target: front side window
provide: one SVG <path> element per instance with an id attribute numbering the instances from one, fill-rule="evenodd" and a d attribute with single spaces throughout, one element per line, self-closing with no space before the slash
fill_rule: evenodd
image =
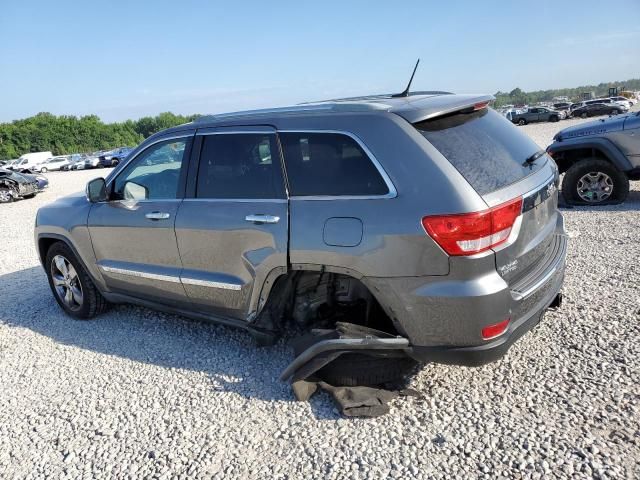
<path id="1" fill-rule="evenodd" d="M 355 140 L 347 135 L 336 133 L 285 133 L 280 134 L 291 195 L 296 196 L 377 196 L 389 194 L 389 189 L 377 168 L 367 154 Z"/>
<path id="2" fill-rule="evenodd" d="M 189 139 L 173 139 L 153 145 L 145 150 L 139 155 L 116 177 L 113 187 L 112 200 L 150 200 L 175 199 L 177 195 L 180 173 L 184 160 L 185 153 Z"/>
<path id="3" fill-rule="evenodd" d="M 273 199 L 286 198 L 278 145 L 275 134 L 255 133 L 224 133 L 204 136 L 201 150 L 197 181 L 196 198 L 222 199 Z"/>

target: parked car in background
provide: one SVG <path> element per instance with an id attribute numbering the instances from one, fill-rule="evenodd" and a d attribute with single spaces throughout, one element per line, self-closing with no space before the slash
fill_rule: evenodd
<path id="1" fill-rule="evenodd" d="M 508 120 L 512 121 L 513 116 L 517 114 L 523 113 L 525 110 L 511 108 L 504 111 L 503 114 Z"/>
<path id="2" fill-rule="evenodd" d="M 44 152 L 35 152 L 27 154 L 20 156 L 17 163 L 12 166 L 12 170 L 16 171 L 29 172 L 39 172 L 40 165 L 53 156 L 49 150 Z"/>
<path id="3" fill-rule="evenodd" d="M 617 96 L 615 97 L 610 97 L 610 100 L 625 107 L 628 109 L 632 108 L 633 103 L 628 99 L 622 96 Z"/>
<path id="4" fill-rule="evenodd" d="M 69 163 L 66 165 L 61 166 L 60 170 L 63 171 L 68 171 L 73 170 L 75 165 L 80 162 L 84 162 L 86 155 L 84 154 L 73 154 L 69 156 Z"/>
<path id="5" fill-rule="evenodd" d="M 85 156 L 84 160 L 79 162 L 75 163 L 71 169 L 74 170 L 78 170 L 98 168 L 104 167 L 100 163 L 100 156 L 105 152 L 101 151 L 98 151 L 91 154 Z"/>
<path id="6" fill-rule="evenodd" d="M 599 98 L 601 99 L 597 99 L 584 102 L 586 106 L 587 105 L 601 104 L 610 105 L 618 105 L 622 107 L 627 111 L 630 107 L 630 103 L 626 101 L 622 102 L 617 102 L 615 101 L 611 98 Z"/>
<path id="7" fill-rule="evenodd" d="M 117 166 L 120 162 L 126 158 L 129 153 L 134 149 L 130 147 L 122 147 L 106 152 L 99 156 L 99 162 L 101 166 L 106 167 L 113 167 Z"/>
<path id="8" fill-rule="evenodd" d="M 38 210 L 35 229 L 36 246 L 55 300 L 70 317 L 89 319 L 104 310 L 108 302 L 131 302 L 244 328 L 266 343 L 291 330 L 338 329 L 336 322 L 348 322 L 359 329 L 356 340 L 366 341 L 367 353 L 350 349 L 354 342 L 332 337 L 302 352 L 281 376 L 286 379 L 318 353 L 341 351 L 331 385 L 377 384 L 389 381 L 388 375 L 419 361 L 477 366 L 501 358 L 513 343 L 542 320 L 545 310 L 558 302 L 564 276 L 567 241 L 562 214 L 557 210 L 558 167 L 533 141 L 487 105 L 495 98 L 487 95 L 417 94 L 404 97 L 378 96 L 208 117 L 152 135 L 106 177 L 89 181 L 85 194 L 65 197 Z"/>
<path id="9" fill-rule="evenodd" d="M 7 203 L 20 198 L 29 198 L 35 196 L 41 189 L 38 181 L 36 177 L 32 175 L 21 173 L 6 169 L 0 167 L 0 203 Z"/>
<path id="10" fill-rule="evenodd" d="M 569 112 L 572 104 L 569 102 L 561 102 L 557 103 L 553 103 L 553 109 L 557 111 L 561 111 L 565 113 L 565 117 L 569 117 Z"/>
<path id="11" fill-rule="evenodd" d="M 9 160 L 3 161 L 2 169 L 3 168 L 11 170 L 12 170 L 12 166 L 16 164 L 18 161 L 18 159 L 11 159 Z"/>
<path id="12" fill-rule="evenodd" d="M 567 203 L 597 205 L 623 202 L 627 197 L 629 190 L 629 180 L 640 180 L 640 112 L 633 114 L 613 117 L 581 124 L 563 130 L 555 135 L 553 143 L 546 150 L 555 160 L 561 173 L 565 173 L 562 184 L 562 193 Z"/>
<path id="13" fill-rule="evenodd" d="M 57 171 L 61 170 L 63 166 L 69 165 L 70 161 L 68 156 L 57 156 L 50 159 L 43 163 L 38 166 L 38 171 L 41 173 L 45 173 L 49 171 Z"/>
<path id="14" fill-rule="evenodd" d="M 589 103 L 581 107 L 572 110 L 571 115 L 574 117 L 584 118 L 601 115 L 615 115 L 627 112 L 629 110 L 624 107 L 615 103 L 603 103 L 598 102 L 594 103 Z"/>
<path id="15" fill-rule="evenodd" d="M 520 125 L 525 125 L 529 123 L 545 121 L 557 122 L 561 119 L 565 118 L 564 112 L 560 112 L 555 110 L 544 107 L 533 107 L 521 113 L 512 115 L 511 122 Z"/>

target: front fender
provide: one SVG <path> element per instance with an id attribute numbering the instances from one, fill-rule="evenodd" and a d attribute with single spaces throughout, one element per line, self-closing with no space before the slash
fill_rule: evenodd
<path id="1" fill-rule="evenodd" d="M 560 153 L 568 152 L 574 150 L 580 150 L 589 149 L 598 150 L 604 154 L 608 160 L 612 163 L 621 171 L 625 172 L 632 169 L 632 164 L 628 159 L 613 142 L 605 138 L 599 137 L 585 139 L 565 140 L 561 142 L 555 142 L 547 147 L 546 151 L 553 157 Z"/>

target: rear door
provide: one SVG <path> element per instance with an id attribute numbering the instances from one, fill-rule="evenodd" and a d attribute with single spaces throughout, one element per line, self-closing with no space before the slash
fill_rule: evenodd
<path id="1" fill-rule="evenodd" d="M 176 220 L 175 231 L 183 267 L 181 279 L 190 300 L 198 309 L 237 319 L 246 319 L 256 307 L 262 286 L 269 274 L 286 272 L 288 239 L 288 205 L 278 138 L 273 127 L 255 127 L 203 129 L 197 132 L 194 148 L 194 160 L 198 175 L 190 175 L 186 198 L 181 207 Z"/>
<path id="2" fill-rule="evenodd" d="M 496 267 L 501 276 L 512 286 L 542 264 L 553 252 L 556 229 L 559 220 L 557 210 L 557 170 L 553 162 L 526 134 L 522 133 L 493 110 L 486 109 L 438 118 L 415 124 L 416 128 L 443 154 L 482 197 L 490 208 L 518 198 L 522 198 L 522 213 L 513 228 L 508 241 L 495 248 Z M 542 153 L 535 160 L 528 162 L 538 152 Z"/>

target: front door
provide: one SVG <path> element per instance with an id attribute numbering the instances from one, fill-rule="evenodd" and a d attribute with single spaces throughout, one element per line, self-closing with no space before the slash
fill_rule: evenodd
<path id="1" fill-rule="evenodd" d="M 288 203 L 284 183 L 280 151 L 275 129 L 268 127 L 245 127 L 198 130 L 194 144 L 194 152 L 199 152 L 198 171 L 192 185 L 187 186 L 187 195 L 176 217 L 175 231 L 183 266 L 182 283 L 190 299 L 197 309 L 228 317 L 245 320 L 256 308 L 261 287 L 270 273 L 285 272 L 287 265 L 288 218 Z"/>
<path id="2" fill-rule="evenodd" d="M 134 157 L 108 184 L 109 200 L 92 205 L 88 221 L 90 234 L 98 266 L 110 290 L 131 296 L 173 305 L 187 303 L 186 295 L 180 280 L 181 263 L 176 242 L 174 227 L 176 216 L 183 196 L 180 190 L 183 183 L 193 136 L 192 132 L 184 136 L 167 138 L 154 143 Z"/>

